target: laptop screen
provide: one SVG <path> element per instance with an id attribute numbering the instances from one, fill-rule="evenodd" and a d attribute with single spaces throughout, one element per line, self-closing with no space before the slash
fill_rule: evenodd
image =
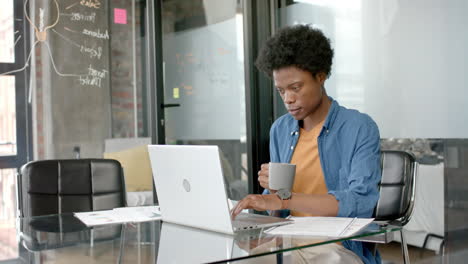
<path id="1" fill-rule="evenodd" d="M 149 145 L 148 147 L 155 186 L 157 193 L 163 221 L 175 223 L 220 232 L 233 234 L 233 231 L 227 199 L 224 180 L 219 155 L 219 150 L 217 146 L 184 145 Z"/>

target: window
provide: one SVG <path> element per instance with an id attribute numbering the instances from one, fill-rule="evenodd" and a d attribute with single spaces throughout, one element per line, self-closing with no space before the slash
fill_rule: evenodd
<path id="1" fill-rule="evenodd" d="M 29 115 L 27 104 L 26 80 L 25 53 L 25 45 L 26 41 L 24 25 L 22 1 L 4 0 L 0 9 L 0 131 L 0 242 L 0 261 L 18 258 L 18 242 L 16 237 L 15 216 L 16 211 L 15 196 L 15 177 L 17 168 L 26 162 L 30 152 L 27 146 L 28 132 L 27 119 Z"/>

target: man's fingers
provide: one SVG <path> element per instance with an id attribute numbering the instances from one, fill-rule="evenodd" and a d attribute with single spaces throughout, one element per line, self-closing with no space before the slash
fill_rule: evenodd
<path id="1" fill-rule="evenodd" d="M 238 207 L 240 203 L 240 200 L 235 207 L 231 210 L 231 219 L 234 220 L 234 219 L 237 215 L 237 214 L 236 212 Z"/>
<path id="2" fill-rule="evenodd" d="M 235 213 L 237 212 L 239 207 L 241 206 L 243 201 L 244 201 L 245 198 L 241 200 L 234 206 L 235 207 L 231 209 L 231 218 L 234 219 L 237 215 L 239 213 Z"/>
<path id="3" fill-rule="evenodd" d="M 248 209 L 249 204 L 251 199 L 251 195 L 249 195 L 243 199 L 237 203 L 237 204 L 233 209 L 231 215 L 233 220 L 243 209 Z"/>
<path id="4" fill-rule="evenodd" d="M 261 166 L 261 170 L 259 171 L 266 173 L 268 173 L 269 169 L 269 165 L 268 164 L 264 164 Z"/>
<path id="5" fill-rule="evenodd" d="M 268 189 L 269 187 L 269 178 L 266 176 L 261 175 L 261 176 L 258 177 L 258 180 L 261 186 L 264 188 Z"/>
<path id="6" fill-rule="evenodd" d="M 268 183 L 264 182 L 259 182 L 261 187 L 266 188 L 264 189 L 269 189 Z"/>
<path id="7" fill-rule="evenodd" d="M 275 197 L 276 199 L 280 199 L 275 195 L 254 195 L 252 194 L 245 197 L 245 198 L 238 202 L 231 212 L 231 216 L 233 220 L 242 210 L 247 209 L 254 209 L 259 211 L 270 210 L 277 210 L 276 207 L 280 208 L 282 203 L 278 200 L 281 203 L 278 205 L 271 202 L 277 202 L 271 200 L 271 197 Z"/>
<path id="8" fill-rule="evenodd" d="M 240 204 L 236 209 L 234 213 L 236 217 L 240 212 L 241 214 L 241 211 L 248 208 L 249 202 L 248 200 L 243 200 L 241 204 L 240 202 Z"/>

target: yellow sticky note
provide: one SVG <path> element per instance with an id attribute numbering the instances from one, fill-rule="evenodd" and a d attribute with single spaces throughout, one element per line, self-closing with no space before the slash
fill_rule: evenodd
<path id="1" fill-rule="evenodd" d="M 179 92 L 179 88 L 173 88 L 173 98 L 178 99 L 180 97 Z"/>

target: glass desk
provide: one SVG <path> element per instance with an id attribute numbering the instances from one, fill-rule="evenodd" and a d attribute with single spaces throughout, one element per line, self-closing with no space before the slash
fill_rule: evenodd
<path id="1" fill-rule="evenodd" d="M 157 221 L 93 227 L 87 227 L 71 214 L 62 214 L 18 219 L 21 245 L 25 248 L 28 262 L 41 263 L 64 262 L 68 264 L 78 263 L 210 263 L 225 262 L 271 255 L 280 259 L 283 252 L 353 239 L 363 238 L 378 235 L 383 235 L 400 230 L 400 227 L 371 225 L 354 236 L 339 239 L 321 237 L 273 235 L 264 233 L 262 229 L 243 231 L 233 236 Z"/>

